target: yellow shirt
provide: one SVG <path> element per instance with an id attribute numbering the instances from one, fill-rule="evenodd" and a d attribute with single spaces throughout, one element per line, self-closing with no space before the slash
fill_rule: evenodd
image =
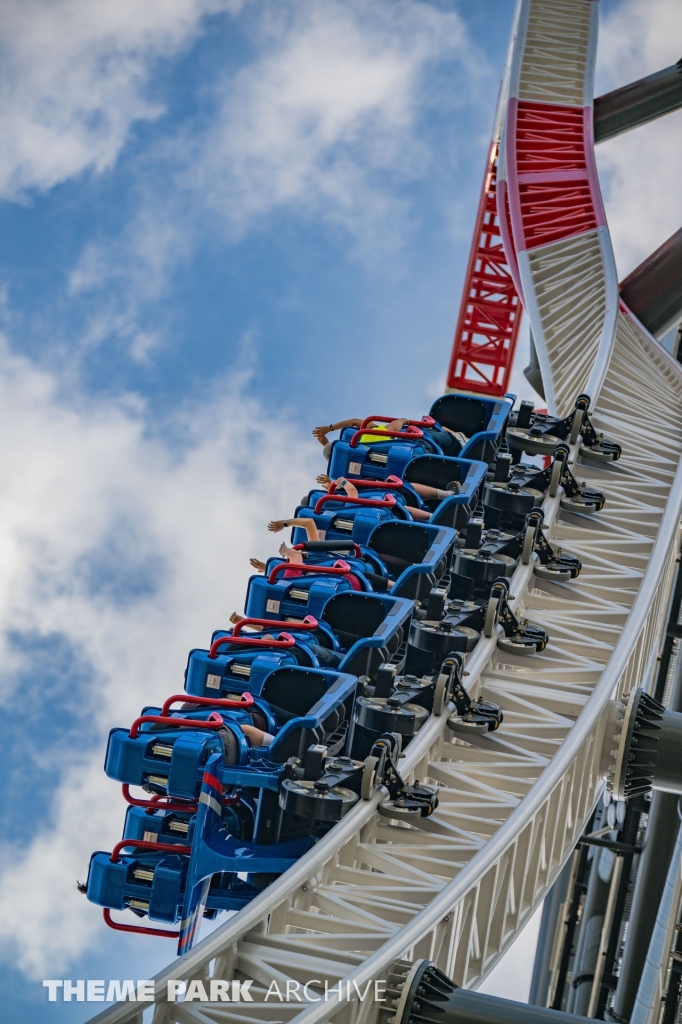
<path id="1" fill-rule="evenodd" d="M 377 432 L 360 435 L 360 443 L 365 444 L 376 442 L 387 441 L 391 440 L 391 438 L 385 435 L 386 427 L 379 426 L 372 429 Z M 384 436 L 380 436 L 383 432 Z"/>

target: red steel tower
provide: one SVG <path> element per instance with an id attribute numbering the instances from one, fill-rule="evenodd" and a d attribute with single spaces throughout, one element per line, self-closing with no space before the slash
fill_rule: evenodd
<path id="1" fill-rule="evenodd" d="M 447 380 L 448 388 L 499 396 L 507 391 L 521 321 L 522 307 L 504 252 L 497 211 L 496 188 L 499 141 L 494 139 L 490 147 L 477 215 Z"/>

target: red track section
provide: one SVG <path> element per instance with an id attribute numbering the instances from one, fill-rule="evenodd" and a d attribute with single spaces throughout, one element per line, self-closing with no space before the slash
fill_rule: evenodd
<path id="1" fill-rule="evenodd" d="M 499 144 L 494 142 L 490 150 L 477 217 L 447 380 L 449 388 L 500 396 L 507 391 L 521 319 L 522 308 L 504 252 L 497 213 L 496 198 L 497 163 Z"/>
<path id="2" fill-rule="evenodd" d="M 508 160 L 507 170 L 510 196 L 518 195 L 518 203 L 511 201 L 511 214 L 516 250 L 531 249 L 597 228 L 601 221 L 595 201 L 594 179 L 589 162 L 592 128 L 591 109 L 510 100 L 507 129 L 516 159 Z"/>

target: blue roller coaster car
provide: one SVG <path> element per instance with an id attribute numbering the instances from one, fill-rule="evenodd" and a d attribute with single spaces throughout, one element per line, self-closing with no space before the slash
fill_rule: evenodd
<path id="1" fill-rule="evenodd" d="M 230 630 L 214 631 L 209 648 L 191 650 L 185 674 L 185 693 L 169 697 L 162 707 L 146 707 L 131 728 L 111 731 L 105 761 L 106 775 L 121 782 L 128 805 L 122 841 L 111 851 L 92 854 L 86 891 L 113 928 L 177 936 L 179 954 L 195 942 L 201 917 L 242 908 L 316 843 L 361 798 L 383 785 L 382 812 L 410 820 L 430 815 L 438 802 L 435 788 L 401 780 L 397 762 L 403 745 L 412 741 L 430 714 L 443 715 L 451 699 L 467 730 L 491 731 L 501 722 L 501 709 L 469 698 L 463 687 L 464 660 L 483 632 L 509 654 L 541 652 L 549 639 L 543 629 L 516 618 L 508 599 L 509 579 L 521 560 L 541 578 L 566 582 L 581 570 L 577 558 L 553 549 L 542 533 L 542 497 L 563 486 L 564 501 L 602 506 L 604 497 L 580 489 L 567 468 L 567 444 L 556 448 L 554 463 L 543 469 L 522 462 L 504 441 L 513 401 L 452 393 L 437 399 L 428 415 L 392 430 L 389 417 L 368 417 L 357 431 L 346 427 L 332 447 L 328 475 L 348 477 L 359 495 L 312 490 L 294 515 L 315 522 L 320 539 L 308 540 L 306 529 L 295 527 L 291 539 L 302 560 L 269 558 L 263 575 L 250 577 L 243 618 Z M 112 922 L 111 912 L 125 910 L 166 926 L 165 930 Z M 536 428 L 523 408 L 512 425 L 517 431 Z"/>
<path id="2" fill-rule="evenodd" d="M 182 798 L 193 798 L 185 805 L 154 804 L 153 800 L 139 802 L 147 806 L 129 808 L 124 838 L 112 854 L 93 854 L 86 891 L 90 900 L 110 909 L 130 908 L 159 921 L 174 922 L 183 914 L 185 883 L 189 871 L 189 891 L 194 893 L 198 878 L 207 881 L 201 892 L 202 909 L 238 909 L 277 874 L 287 869 L 315 840 L 314 830 L 280 808 L 278 801 L 282 780 L 290 774 L 291 764 L 305 762 L 308 750 L 332 757 L 344 755 L 356 695 L 357 677 L 344 673 L 287 667 L 273 671 L 266 681 L 258 708 L 266 711 L 276 733 L 269 745 L 252 748 L 246 736 L 238 734 L 241 710 L 224 709 L 225 702 L 216 701 L 210 714 L 207 701 L 199 710 L 182 709 L 183 718 L 175 717 L 165 705 L 163 715 L 142 714 L 126 736 L 138 745 L 118 743 L 118 729 L 112 733 L 107 758 L 107 774 L 112 775 L 112 761 L 127 768 L 129 760 L 150 755 L 152 760 L 160 756 L 153 746 L 161 745 L 168 780 L 175 750 L 183 739 L 194 739 L 194 784 L 183 787 Z M 146 778 L 129 771 L 127 780 L 144 785 L 147 790 L 176 796 L 168 782 Z M 217 739 L 225 727 L 239 742 L 228 745 L 206 742 L 206 732 Z M 209 898 L 212 875 L 233 875 L 230 885 L 214 886 Z M 222 722 L 210 721 L 209 714 L 220 715 Z M 249 875 L 247 887 L 236 875 Z M 120 855 L 127 848 L 135 852 Z"/>
<path id="3" fill-rule="evenodd" d="M 186 703 L 181 711 L 171 711 L 170 704 L 184 698 L 170 698 L 162 708 L 145 708 L 130 730 L 118 728 L 110 732 L 105 761 L 105 771 L 107 776 L 126 785 L 142 786 L 151 792 L 189 800 L 197 798 L 203 766 L 212 754 L 221 751 L 229 761 L 242 761 L 248 758 L 250 744 L 241 726 L 255 726 L 273 735 L 280 724 L 265 700 L 246 693 L 237 699 L 209 700 L 198 698 Z"/>
<path id="4" fill-rule="evenodd" d="M 330 598 L 339 593 L 353 591 L 371 592 L 372 587 L 367 578 L 357 570 L 351 571 L 350 564 L 342 559 L 335 559 L 332 565 L 293 564 L 285 560 L 271 560 L 272 567 L 267 576 L 259 575 L 252 576 L 249 580 L 246 603 L 246 613 L 247 617 L 284 619 L 289 616 L 300 618 L 308 614 L 320 619 L 324 607 Z"/>
<path id="5" fill-rule="evenodd" d="M 367 545 L 370 534 L 381 523 L 397 519 L 409 522 L 413 519 L 410 509 L 416 507 L 428 510 L 432 515 L 431 523 L 460 528 L 464 526 L 479 498 L 488 468 L 486 463 L 449 457 L 420 455 L 410 460 L 404 471 L 404 479 L 390 478 L 379 485 L 385 492 L 380 491 L 371 498 L 371 480 L 352 481 L 357 484 L 369 486 L 361 491 L 362 497 L 354 499 L 341 494 L 312 491 L 305 500 L 309 503 L 297 507 L 296 518 L 309 518 L 314 521 L 322 538 L 327 541 L 334 539 L 352 541 L 360 545 Z M 411 484 L 423 484 L 443 490 L 454 485 L 452 492 L 444 499 L 424 500 L 417 495 Z M 303 527 L 294 527 L 293 536 L 295 543 L 303 542 L 307 538 Z"/>
<path id="6" fill-rule="evenodd" d="M 404 473 L 405 480 L 411 484 L 422 484 L 444 491 L 454 483 L 456 487 L 448 497 L 441 499 L 424 499 L 423 506 L 431 512 L 430 524 L 447 526 L 460 530 L 466 525 L 479 500 L 489 467 L 485 462 L 442 456 L 427 455 L 416 457 L 409 462 Z"/>
<path id="7" fill-rule="evenodd" d="M 335 637 L 334 646 L 316 648 L 317 656 L 324 657 L 329 665 L 334 660 L 336 668 L 359 675 L 371 674 L 372 666 L 386 659 L 381 652 L 390 657 L 403 641 L 403 635 L 413 613 L 413 601 L 408 599 L 390 594 L 365 593 L 349 590 L 332 596 L 325 604 L 319 619 L 319 627 L 326 627 Z M 247 614 L 250 615 L 252 606 L 247 598 Z M 329 634 L 317 633 L 322 640 Z"/>
<path id="8" fill-rule="evenodd" d="M 262 696 L 265 682 L 274 668 L 299 664 L 304 654 L 316 663 L 362 674 L 369 673 L 382 661 L 382 653 L 388 658 L 393 656 L 403 641 L 413 609 L 413 602 L 398 595 L 345 592 L 329 598 L 319 620 L 307 614 L 304 618 L 286 620 L 252 617 L 245 618 L 234 631 L 237 635 L 221 631 L 214 634 L 214 642 L 209 650 L 195 649 L 190 654 L 185 679 L 187 694 L 207 699 L 236 695 L 241 689 Z M 249 624 L 261 626 L 269 633 L 245 637 L 238 630 Z M 221 644 L 234 642 L 235 652 L 222 653 Z M 436 557 L 432 568 L 440 568 L 444 558 Z M 427 579 L 427 575 L 415 573 L 413 580 Z M 257 646 L 255 651 L 246 646 L 247 641 Z M 436 529 L 436 535 L 453 532 Z M 441 555 L 439 543 L 435 554 Z M 421 569 L 420 562 L 413 568 Z"/>
<path id="9" fill-rule="evenodd" d="M 416 598 L 426 595 L 427 589 L 436 584 L 428 582 L 432 578 L 438 581 L 449 566 L 449 558 L 457 535 L 453 529 L 430 523 L 403 522 L 392 518 L 375 524 L 363 542 L 357 542 L 362 556 L 374 560 L 378 559 L 382 567 L 382 573 L 392 584 L 391 595 Z M 327 538 L 333 531 L 333 524 L 327 532 Z M 294 534 L 295 541 L 300 528 L 296 528 Z M 255 606 L 247 604 L 249 611 Z"/>
<path id="10" fill-rule="evenodd" d="M 391 476 L 402 478 L 405 467 L 412 458 L 424 454 L 442 454 L 442 450 L 436 439 L 439 433 L 432 417 L 425 417 L 418 421 L 408 421 L 402 430 L 394 430 L 382 427 L 371 429 L 368 424 L 390 422 L 391 417 L 374 416 L 366 418 L 359 429 L 343 428 L 339 439 L 332 444 L 328 473 L 332 480 L 344 475 L 351 479 L 357 477 L 384 481 Z"/>
<path id="11" fill-rule="evenodd" d="M 410 459 L 429 454 L 455 456 L 470 460 L 488 462 L 495 458 L 513 407 L 513 396 L 497 399 L 481 398 L 452 392 L 434 402 L 429 415 L 418 421 L 409 421 L 401 431 L 394 431 L 381 427 L 372 429 L 369 424 L 389 421 L 389 417 L 367 417 L 359 429 L 343 428 L 339 440 L 333 442 L 329 462 L 329 476 L 333 479 L 343 476 L 384 480 L 390 475 L 402 477 Z"/>
<path id="12" fill-rule="evenodd" d="M 499 399 L 482 397 L 475 397 L 454 392 L 442 396 L 431 407 L 430 414 L 437 422 L 460 435 L 464 445 L 458 454 L 460 458 L 488 462 L 494 459 L 504 435 L 514 402 L 514 395 L 509 395 Z"/>
<path id="13" fill-rule="evenodd" d="M 185 677 L 186 693 L 201 697 L 222 697 L 245 689 L 253 694 L 260 695 L 265 678 L 276 668 L 286 666 L 321 667 L 316 653 L 322 645 L 332 650 L 339 649 L 331 629 L 307 614 L 301 621 L 244 618 L 232 631 L 219 630 L 214 632 L 210 649 L 195 649 L 190 652 Z M 242 633 L 243 628 L 268 627 L 259 633 Z"/>

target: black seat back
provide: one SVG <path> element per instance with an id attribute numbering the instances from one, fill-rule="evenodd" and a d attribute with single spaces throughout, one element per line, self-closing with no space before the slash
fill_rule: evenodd
<path id="1" fill-rule="evenodd" d="M 303 716 L 316 704 L 327 691 L 328 686 L 324 678 L 307 671 L 291 667 L 285 667 L 272 672 L 266 679 L 260 696 L 273 707 L 283 723 L 291 718 Z"/>
<path id="2" fill-rule="evenodd" d="M 368 546 L 378 554 L 385 562 L 392 574 L 398 575 L 407 566 L 421 563 L 432 544 L 431 532 L 418 524 L 394 522 L 389 521 L 381 524 L 372 531 Z"/>
<path id="3" fill-rule="evenodd" d="M 431 408 L 430 413 L 438 422 L 452 430 L 460 432 L 469 438 L 476 433 L 485 429 L 490 418 L 492 408 L 476 398 L 455 394 L 448 394 L 438 399 Z"/>
<path id="4" fill-rule="evenodd" d="M 413 458 L 405 469 L 403 476 L 406 481 L 413 484 L 417 483 L 437 488 L 444 490 L 448 484 L 454 481 L 461 483 L 463 478 L 465 468 L 452 458 L 436 455 L 424 455 Z"/>
<path id="5" fill-rule="evenodd" d="M 292 719 L 304 718 L 329 690 L 329 682 L 323 676 L 310 671 L 287 667 L 276 670 L 267 677 L 261 695 L 268 702 L 283 726 Z M 273 742 L 270 757 L 276 763 L 283 763 L 291 757 L 302 757 L 306 749 L 312 744 L 321 744 L 328 747 L 330 754 L 336 754 L 343 750 L 356 691 L 352 690 L 337 707 L 328 711 L 317 726 L 292 726 L 291 730 Z"/>
<path id="6" fill-rule="evenodd" d="M 338 636 L 343 646 L 347 649 L 360 638 L 372 637 L 385 618 L 387 611 L 383 601 L 372 595 L 356 592 L 342 592 L 331 598 L 325 605 L 322 618 Z"/>

